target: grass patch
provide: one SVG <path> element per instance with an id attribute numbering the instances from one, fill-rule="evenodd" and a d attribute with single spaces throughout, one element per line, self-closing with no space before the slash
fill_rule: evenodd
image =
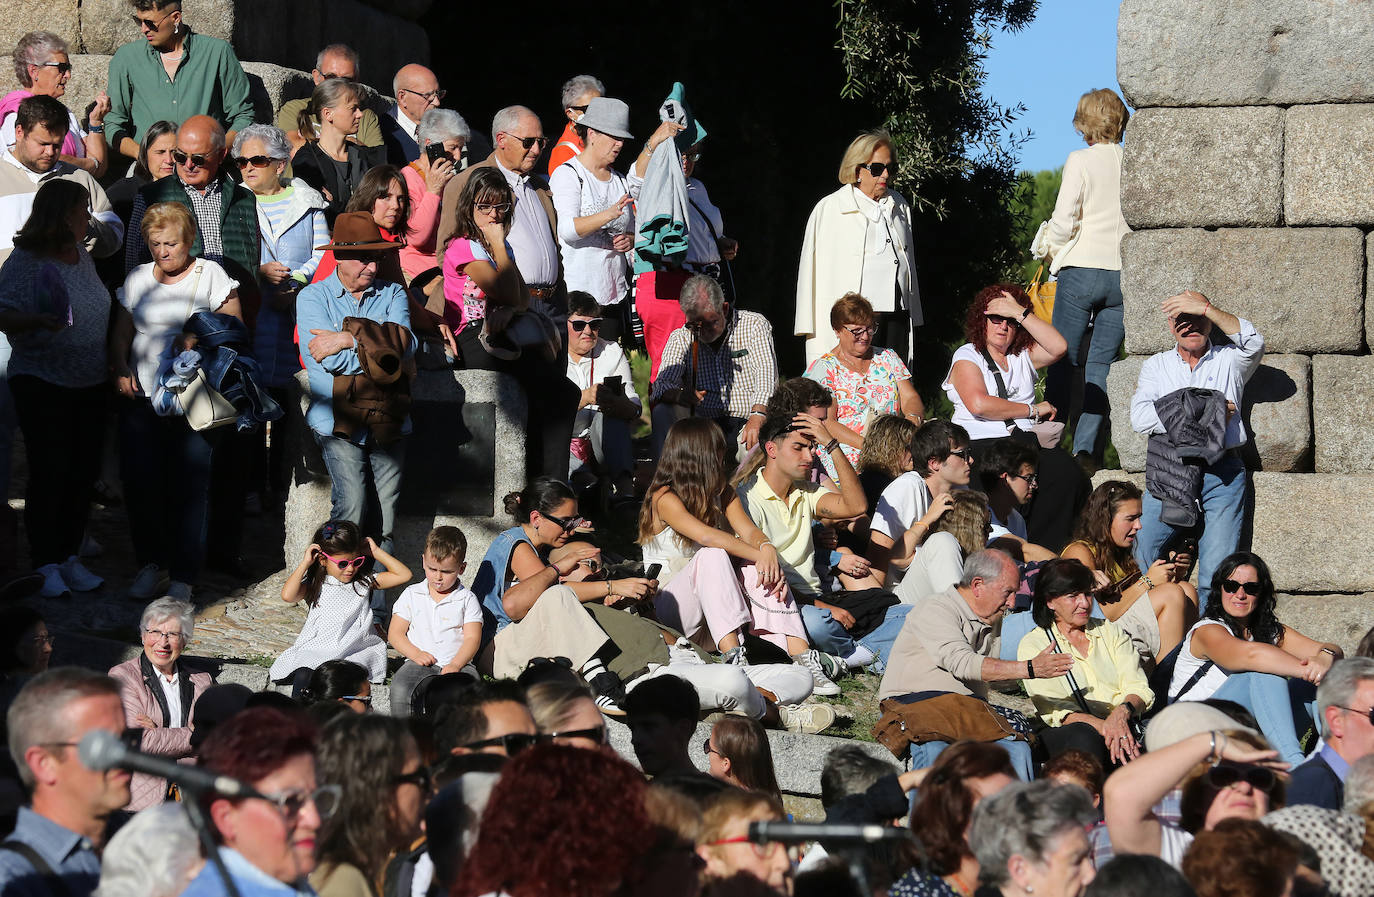
<path id="1" fill-rule="evenodd" d="M 837 683 L 842 690 L 839 696 L 813 696 L 812 701 L 833 705 L 853 718 L 849 721 L 841 718 L 822 735 L 847 738 L 859 741 L 874 742 L 872 731 L 880 716 L 877 697 L 881 676 L 871 673 L 860 673 L 844 677 Z"/>

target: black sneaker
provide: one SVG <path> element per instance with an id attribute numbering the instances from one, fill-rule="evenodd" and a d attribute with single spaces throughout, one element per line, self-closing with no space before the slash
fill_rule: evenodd
<path id="1" fill-rule="evenodd" d="M 607 670 L 593 677 L 589 683 L 595 695 L 595 702 L 598 708 L 605 714 L 613 716 L 624 716 L 625 712 L 622 706 L 626 696 L 624 684 L 616 674 Z"/>

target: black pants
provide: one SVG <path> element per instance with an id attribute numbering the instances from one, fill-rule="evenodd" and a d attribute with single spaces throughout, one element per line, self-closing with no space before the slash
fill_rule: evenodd
<path id="1" fill-rule="evenodd" d="M 546 474 L 566 481 L 569 468 L 569 449 L 581 391 L 566 377 L 566 354 L 550 362 L 535 358 L 532 350 L 511 362 L 490 356 L 479 340 L 481 326 L 473 325 L 465 328 L 456 336 L 465 368 L 505 373 L 514 377 L 525 391 L 528 409 L 526 463 L 528 479 Z"/>
<path id="2" fill-rule="evenodd" d="M 105 416 L 109 395 L 108 384 L 79 388 L 61 387 L 33 376 L 17 375 L 8 380 L 24 442 L 29 471 L 24 516 L 33 567 L 61 563 L 78 552 L 87 523 L 94 485 L 100 474 Z"/>
<path id="3" fill-rule="evenodd" d="M 1110 772 L 1114 767 L 1102 735 L 1090 724 L 1083 722 L 1078 722 L 1056 727 L 1047 727 L 1038 733 L 1047 758 L 1052 758 L 1072 749 L 1081 751 L 1097 758 L 1105 771 Z"/>

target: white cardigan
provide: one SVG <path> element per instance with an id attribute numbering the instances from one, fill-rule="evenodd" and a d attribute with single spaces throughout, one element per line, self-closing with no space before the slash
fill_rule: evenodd
<path id="1" fill-rule="evenodd" d="M 1055 275 L 1065 266 L 1114 270 L 1121 270 L 1120 244 L 1123 238 L 1130 231 L 1121 209 L 1120 186 L 1123 149 L 1118 143 L 1100 143 L 1070 153 L 1064 166 L 1061 186 L 1047 233 L 1048 253 L 1051 257 L 1050 272 Z"/>
<path id="2" fill-rule="evenodd" d="M 818 202 L 812 211 L 806 227 L 798 275 L 794 334 L 810 337 L 807 348 L 808 363 L 812 358 L 813 343 L 820 349 L 814 357 L 822 356 L 835 342 L 828 325 L 830 309 L 846 293 L 860 291 L 866 247 L 867 229 L 871 223 L 856 201 L 853 185 L 844 185 Z M 921 325 L 923 320 L 914 255 L 911 207 L 899 194 L 889 191 L 892 201 L 888 224 L 894 240 L 898 262 L 897 283 L 915 325 Z M 892 310 L 881 297 L 868 297 L 877 311 Z"/>

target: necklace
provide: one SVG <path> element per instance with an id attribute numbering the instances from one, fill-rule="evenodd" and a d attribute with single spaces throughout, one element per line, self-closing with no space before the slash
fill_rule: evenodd
<path id="1" fill-rule="evenodd" d="M 973 893 L 973 889 L 962 877 L 958 872 L 954 872 L 945 877 L 948 883 L 952 885 L 955 890 L 966 897 Z"/>

